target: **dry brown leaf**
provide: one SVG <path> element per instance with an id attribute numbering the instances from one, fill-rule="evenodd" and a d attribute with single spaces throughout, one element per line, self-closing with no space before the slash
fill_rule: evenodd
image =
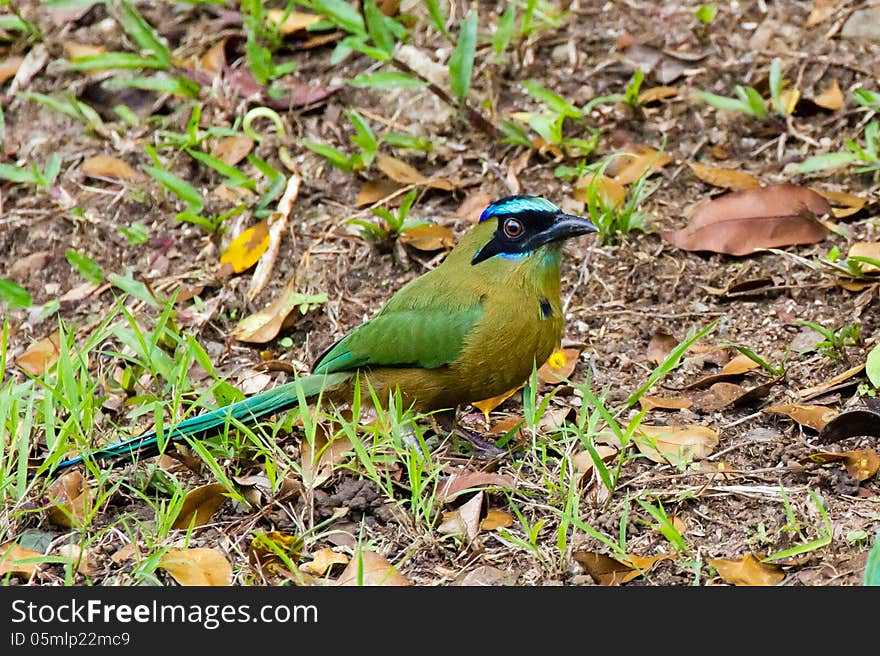
<path id="1" fill-rule="evenodd" d="M 676 410 L 690 408 L 693 404 L 692 399 L 685 397 L 670 397 L 642 396 L 639 400 L 641 407 L 646 410 L 661 409 Z"/>
<path id="2" fill-rule="evenodd" d="M 583 450 L 573 455 L 571 460 L 581 479 L 590 474 L 595 465 L 593 458 L 588 450 Z M 599 444 L 595 448 L 597 453 L 604 463 L 606 462 L 618 453 L 618 449 L 608 446 Z"/>
<path id="3" fill-rule="evenodd" d="M 483 491 L 476 493 L 473 497 L 459 507 L 452 511 L 444 512 L 441 523 L 437 528 L 437 532 L 442 535 L 455 535 L 465 538 L 468 543 L 472 542 L 476 537 L 480 529 L 480 520 L 483 498 Z"/>
<path id="4" fill-rule="evenodd" d="M 159 559 L 159 567 L 165 569 L 181 586 L 231 586 L 233 573 L 232 566 L 224 554 L 218 548 L 195 548 L 185 549 L 171 548 Z"/>
<path id="5" fill-rule="evenodd" d="M 597 552 L 585 551 L 577 551 L 572 554 L 575 559 L 593 579 L 597 584 L 609 586 L 621 585 L 646 573 L 658 562 L 674 557 L 671 553 L 652 557 L 644 557 L 628 554 L 625 560 L 614 558 Z"/>
<path id="6" fill-rule="evenodd" d="M 494 586 L 508 586 L 515 585 L 518 577 L 517 572 L 507 568 L 503 570 L 491 566 L 483 565 L 469 571 L 462 572 L 450 585 L 455 586 L 481 587 Z"/>
<path id="7" fill-rule="evenodd" d="M 625 201 L 626 193 L 625 187 L 619 182 L 604 175 L 596 181 L 597 194 L 599 199 L 603 205 L 609 208 L 618 208 L 622 206 Z M 580 202 L 589 202 L 590 187 L 595 177 L 593 174 L 586 174 L 579 179 L 575 185 L 572 193 L 572 197 Z"/>
<path id="8" fill-rule="evenodd" d="M 91 498 L 90 491 L 82 474 L 77 470 L 71 470 L 59 477 L 46 491 L 46 496 L 52 504 L 48 511 L 48 518 L 51 523 L 65 528 L 69 528 L 81 524 L 91 506 Z"/>
<path id="9" fill-rule="evenodd" d="M 361 550 L 354 556 L 336 581 L 336 585 L 343 586 L 408 586 L 413 584 L 397 570 L 384 556 L 372 551 Z"/>
<path id="10" fill-rule="evenodd" d="M 265 219 L 245 230 L 232 241 L 220 257 L 220 263 L 230 265 L 233 271 L 238 274 L 254 265 L 269 247 L 269 220 Z"/>
<path id="11" fill-rule="evenodd" d="M 381 178 L 374 180 L 367 180 L 361 187 L 356 202 L 357 207 L 374 204 L 394 194 L 405 186 L 392 180 L 385 178 Z"/>
<path id="12" fill-rule="evenodd" d="M 24 58 L 19 56 L 12 56 L 4 59 L 0 64 L 0 84 L 15 76 L 24 60 Z"/>
<path id="13" fill-rule="evenodd" d="M 815 386 L 802 390 L 797 393 L 800 401 L 806 401 L 837 388 L 837 386 L 847 384 L 855 384 L 850 379 L 859 374 L 865 369 L 865 364 L 863 363 L 845 371 L 829 380 Z"/>
<path id="14" fill-rule="evenodd" d="M 840 88 L 838 80 L 834 78 L 828 87 L 825 88 L 820 94 L 813 98 L 813 102 L 821 107 L 834 111 L 838 110 L 844 105 L 844 95 Z"/>
<path id="15" fill-rule="evenodd" d="M 675 97 L 678 95 L 678 88 L 670 86 L 657 86 L 641 91 L 638 95 L 638 100 L 639 104 L 643 105 Z"/>
<path id="16" fill-rule="evenodd" d="M 254 146 L 254 142 L 250 137 L 243 135 L 234 135 L 221 139 L 212 149 L 211 154 L 229 165 L 234 166 L 243 160 L 250 153 Z"/>
<path id="17" fill-rule="evenodd" d="M 785 574 L 779 566 L 771 563 L 763 563 L 750 554 L 738 559 L 708 559 L 709 565 L 715 568 L 720 576 L 727 582 L 739 586 L 769 586 L 777 584 L 785 578 Z"/>
<path id="18" fill-rule="evenodd" d="M 652 334 L 648 344 L 646 356 L 649 361 L 658 364 L 663 363 L 673 349 L 677 346 L 679 342 L 674 336 L 661 331 Z"/>
<path id="19" fill-rule="evenodd" d="M 455 245 L 455 233 L 447 227 L 436 224 L 428 224 L 408 228 L 400 233 L 398 238 L 400 242 L 422 251 L 434 251 L 451 248 Z"/>
<path id="20" fill-rule="evenodd" d="M 132 559 L 139 554 L 138 553 L 136 543 L 132 542 L 126 544 L 118 549 L 110 556 L 110 560 L 115 563 L 119 564 L 127 560 Z"/>
<path id="21" fill-rule="evenodd" d="M 39 564 L 36 562 L 21 562 L 33 558 L 45 558 L 46 556 L 42 553 L 30 550 L 22 547 L 14 541 L 8 541 L 0 546 L 0 577 L 4 577 L 10 574 L 20 574 L 27 578 L 34 576 L 39 569 Z"/>
<path id="22" fill-rule="evenodd" d="M 324 547 L 315 553 L 312 560 L 308 562 L 300 564 L 299 569 L 315 576 L 325 576 L 334 565 L 348 565 L 349 559 L 345 554 L 335 551 L 329 547 Z"/>
<path id="23" fill-rule="evenodd" d="M 248 548 L 248 560 L 251 567 L 259 570 L 265 576 L 270 576 L 279 573 L 287 568 L 287 563 L 278 552 L 284 555 L 291 563 L 295 563 L 299 560 L 303 545 L 302 538 L 277 531 L 271 531 L 264 533 L 255 533 Z"/>
<path id="24" fill-rule="evenodd" d="M 57 360 L 60 354 L 60 331 L 56 330 L 53 334 L 33 344 L 23 353 L 15 358 L 15 363 L 20 367 L 32 375 L 37 376 L 41 375 L 47 371 Z"/>
<path id="25" fill-rule="evenodd" d="M 227 64 L 226 52 L 226 48 L 228 37 L 226 37 L 206 51 L 198 60 L 198 70 L 206 72 L 213 78 L 219 77 L 222 73 Z"/>
<path id="26" fill-rule="evenodd" d="M 749 173 L 732 169 L 721 168 L 710 166 L 696 162 L 688 162 L 688 165 L 697 177 L 701 180 L 712 185 L 733 190 L 743 190 L 757 188 L 761 187 L 759 179 Z"/>
<path id="27" fill-rule="evenodd" d="M 738 377 L 750 370 L 760 366 L 759 364 L 744 354 L 739 354 L 722 367 L 721 371 L 715 374 L 711 374 L 703 377 L 685 386 L 684 389 L 697 389 L 711 386 L 717 383 L 728 381 L 733 378 Z"/>
<path id="28" fill-rule="evenodd" d="M 490 509 L 487 513 L 485 518 L 481 521 L 479 527 L 481 531 L 490 531 L 495 529 L 508 527 L 513 525 L 513 518 L 509 513 L 502 511 Z"/>
<path id="29" fill-rule="evenodd" d="M 516 486 L 516 482 L 511 476 L 488 472 L 465 470 L 453 474 L 444 480 L 441 479 L 437 489 L 436 498 L 442 503 L 448 502 L 452 500 L 464 491 L 489 487 L 513 490 Z"/>
<path id="30" fill-rule="evenodd" d="M 284 9 L 268 9 L 266 12 L 266 19 L 276 25 L 280 34 L 286 36 L 301 31 L 305 30 L 309 27 L 323 20 L 323 16 L 297 11 L 291 11 L 289 15 L 284 19 Z"/>
<path id="31" fill-rule="evenodd" d="M 699 204 L 687 227 L 676 231 L 663 231 L 662 236 L 678 248 L 690 251 L 707 251 L 741 256 L 751 254 L 760 249 L 815 243 L 825 238 L 830 231 L 816 217 L 832 213 L 829 203 L 814 191 L 805 187 L 786 183 L 755 189 L 732 192 Z"/>
<path id="32" fill-rule="evenodd" d="M 268 284 L 280 246 L 283 234 L 286 230 L 293 206 L 298 196 L 301 183 L 301 175 L 292 172 L 287 181 L 284 192 L 278 202 L 276 210 L 269 216 L 268 245 L 260 256 L 248 287 L 246 295 L 249 300 L 253 301 L 262 289 Z"/>
<path id="33" fill-rule="evenodd" d="M 81 43 L 69 41 L 63 41 L 62 46 L 68 59 L 73 60 L 84 57 L 92 56 L 105 53 L 107 50 L 106 46 Z"/>
<path id="34" fill-rule="evenodd" d="M 790 115 L 793 113 L 801 97 L 801 92 L 796 88 L 790 88 L 782 91 L 780 95 L 780 100 L 782 105 L 781 109 L 785 114 Z"/>
<path id="35" fill-rule="evenodd" d="M 238 340 L 253 343 L 265 343 L 275 338 L 293 310 L 302 304 L 304 297 L 296 290 L 295 275 L 292 275 L 281 294 L 262 310 L 242 319 L 232 331 L 232 336 Z"/>
<path id="36" fill-rule="evenodd" d="M 106 155 L 97 155 L 84 160 L 81 167 L 85 174 L 92 177 L 105 178 L 109 178 L 129 182 L 136 180 L 140 177 L 139 173 L 126 162 L 118 158 Z"/>
<path id="37" fill-rule="evenodd" d="M 620 162 L 612 179 L 623 185 L 629 184 L 637 180 L 644 175 L 651 175 L 673 161 L 671 156 L 644 145 L 635 145 L 626 153 L 619 157 Z"/>
<path id="38" fill-rule="evenodd" d="M 767 406 L 761 411 L 771 414 L 782 414 L 787 416 L 794 420 L 799 424 L 809 427 L 815 430 L 820 431 L 827 423 L 831 419 L 840 413 L 837 410 L 826 406 L 818 405 L 792 404 Z"/>
<path id="39" fill-rule="evenodd" d="M 459 218 L 467 219 L 472 223 L 477 223 L 482 212 L 491 202 L 493 198 L 484 192 L 479 191 L 469 194 L 455 211 L 454 215 Z"/>
<path id="40" fill-rule="evenodd" d="M 322 432 L 318 431 L 315 435 L 314 442 L 314 449 L 303 436 L 300 446 L 301 452 L 301 462 L 303 483 L 308 489 L 318 487 L 330 477 L 337 466 L 346 460 L 353 449 L 351 441 L 346 437 L 339 437 L 328 443 Z"/>
<path id="41" fill-rule="evenodd" d="M 439 178 L 428 178 L 420 173 L 419 171 L 409 164 L 393 157 L 379 152 L 376 156 L 376 164 L 381 171 L 392 180 L 399 183 L 406 184 L 425 185 L 429 187 L 450 191 L 455 190 L 455 185 L 448 180 Z"/>
<path id="42" fill-rule="evenodd" d="M 503 435 L 517 428 L 517 433 L 519 433 L 524 422 L 523 417 L 514 415 L 502 419 L 493 424 L 488 431 L 489 434 L 494 435 Z"/>
<path id="43" fill-rule="evenodd" d="M 842 0 L 814 0 L 811 11 L 805 23 L 804 27 L 808 29 L 817 25 L 823 22 L 832 16 L 842 2 Z"/>
<path id="44" fill-rule="evenodd" d="M 860 482 L 868 479 L 875 475 L 880 467 L 880 455 L 872 448 L 842 452 L 815 452 L 798 460 L 802 464 L 813 463 L 824 464 L 834 462 L 843 461 L 849 474 L 856 480 Z"/>
<path id="45" fill-rule="evenodd" d="M 489 416 L 491 412 L 523 387 L 523 384 L 494 397 L 474 402 L 471 405 L 482 411 L 487 422 L 489 421 Z"/>
<path id="46" fill-rule="evenodd" d="M 832 212 L 835 218 L 845 218 L 859 212 L 867 203 L 867 198 L 854 195 L 843 192 L 818 189 L 812 189 L 828 200 L 832 207 Z"/>
<path id="47" fill-rule="evenodd" d="M 194 520 L 194 526 L 198 527 L 208 523 L 214 514 L 230 498 L 225 494 L 226 490 L 225 485 L 218 483 L 213 483 L 198 487 L 187 493 L 180 510 L 172 525 L 172 529 L 187 529 Z"/>
<path id="48" fill-rule="evenodd" d="M 880 260 L 880 242 L 856 242 L 851 245 L 847 256 L 848 258 L 855 257 L 862 257 L 876 260 Z M 868 262 L 858 262 L 863 273 L 876 273 L 880 272 L 880 267 Z"/>
<path id="49" fill-rule="evenodd" d="M 560 383 L 571 376 L 576 367 L 581 350 L 576 348 L 566 348 L 555 350 L 537 372 L 537 377 L 539 382 L 549 384 L 555 384 Z"/>
<path id="50" fill-rule="evenodd" d="M 651 460 L 662 464 L 673 463 L 673 464 L 684 463 L 705 458 L 709 456 L 717 445 L 719 440 L 718 432 L 708 427 L 699 425 L 659 426 L 640 424 L 636 431 L 635 441 L 639 451 Z"/>
<path id="51" fill-rule="evenodd" d="M 62 557 L 68 559 L 71 563 L 75 563 L 77 572 L 87 577 L 95 577 L 103 571 L 95 565 L 96 558 L 94 553 L 91 549 L 83 550 L 80 545 L 73 543 L 61 544 L 57 549 L 57 554 Z"/>
<path id="52" fill-rule="evenodd" d="M 725 408 L 744 396 L 748 392 L 745 388 L 738 384 L 721 381 L 714 383 L 704 392 L 697 395 L 695 399 L 695 405 L 697 409 L 703 412 L 714 412 Z"/>

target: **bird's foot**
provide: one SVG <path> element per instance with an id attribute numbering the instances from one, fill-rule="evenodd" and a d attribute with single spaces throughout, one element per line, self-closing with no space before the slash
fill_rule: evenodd
<path id="1" fill-rule="evenodd" d="M 496 458 L 507 453 L 505 449 L 500 448 L 477 433 L 458 424 L 452 431 L 461 436 L 473 446 L 479 457 L 490 459 Z"/>

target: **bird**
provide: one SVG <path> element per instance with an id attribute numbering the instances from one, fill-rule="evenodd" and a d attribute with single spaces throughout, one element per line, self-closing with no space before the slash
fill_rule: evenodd
<path id="1" fill-rule="evenodd" d="M 310 374 L 229 405 L 188 418 L 164 430 L 162 440 L 155 430 L 58 462 L 56 472 L 83 463 L 87 460 L 125 462 L 124 456 L 150 456 L 159 454 L 164 444 L 188 438 L 196 439 L 218 432 L 233 419 L 248 424 L 299 405 L 299 397 L 339 403 L 351 401 L 356 378 L 370 384 L 380 402 L 398 391 L 404 406 L 421 413 L 455 409 L 469 403 L 497 396 L 522 384 L 560 345 L 564 327 L 561 293 L 562 244 L 568 239 L 598 231 L 590 219 L 566 213 L 544 196 L 509 195 L 491 202 L 481 213 L 478 223 L 463 235 L 438 266 L 408 282 L 393 295 L 377 314 L 352 330 L 317 356 Z"/>

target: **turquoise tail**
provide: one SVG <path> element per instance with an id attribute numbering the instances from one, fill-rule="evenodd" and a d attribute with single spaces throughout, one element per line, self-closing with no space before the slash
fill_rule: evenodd
<path id="1" fill-rule="evenodd" d="M 311 375 L 260 393 L 243 400 L 185 420 L 164 430 L 164 437 L 167 442 L 179 440 L 189 437 L 203 437 L 235 420 L 247 423 L 256 421 L 266 416 L 292 408 L 299 403 L 297 386 L 301 387 L 304 398 L 309 399 L 315 397 L 322 391 L 338 385 L 351 376 L 350 371 L 325 375 Z M 83 455 L 64 460 L 55 467 L 56 471 L 80 464 L 87 459 L 102 460 L 136 454 L 146 457 L 156 455 L 160 452 L 157 432 L 153 430 L 136 437 L 119 442 Z"/>

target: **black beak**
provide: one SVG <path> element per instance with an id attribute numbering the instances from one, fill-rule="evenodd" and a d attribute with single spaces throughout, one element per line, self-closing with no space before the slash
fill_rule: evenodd
<path id="1" fill-rule="evenodd" d="M 555 221 L 548 227 L 534 236 L 530 241 L 530 246 L 536 248 L 547 243 L 559 241 L 586 234 L 598 231 L 598 228 L 590 221 L 585 218 L 574 215 L 565 214 L 560 212 L 556 216 Z"/>

